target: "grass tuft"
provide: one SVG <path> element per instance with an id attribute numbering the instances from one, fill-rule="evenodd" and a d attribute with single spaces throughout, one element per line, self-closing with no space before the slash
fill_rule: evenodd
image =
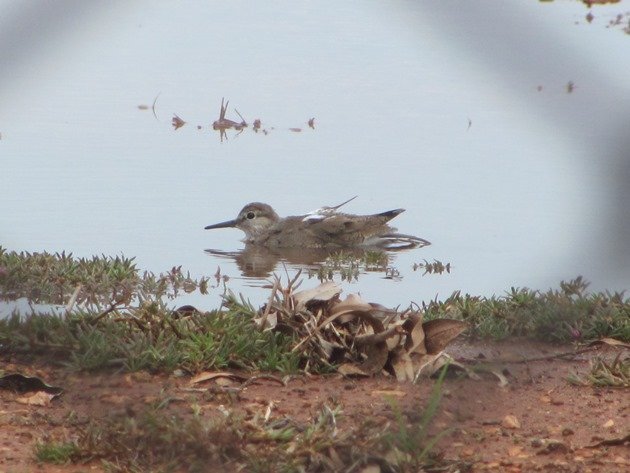
<path id="1" fill-rule="evenodd" d="M 261 413 L 239 414 L 225 410 L 221 413 L 197 407 L 190 416 L 156 405 L 141 412 L 124 415 L 112 414 L 104 419 L 94 419 L 79 434 L 75 443 L 59 444 L 38 444 L 36 451 L 41 461 L 56 462 L 101 460 L 108 471 L 118 472 L 137 471 L 243 471 L 254 472 L 343 471 L 375 463 L 383 466 L 386 471 L 421 471 L 424 466 L 437 464 L 429 453 L 439 438 L 429 434 L 429 428 L 439 403 L 443 372 L 437 383 L 420 424 L 408 426 L 399 413 L 399 423 L 391 432 L 380 425 L 367 423 L 356 430 L 343 430 L 338 427 L 343 418 L 340 406 L 324 403 L 310 421 L 302 422 L 283 416 L 269 416 Z M 46 453 L 39 456 L 44 451 L 56 451 L 55 455 Z"/>
<path id="2" fill-rule="evenodd" d="M 621 358 L 622 351 L 612 361 L 606 360 L 600 356 L 590 361 L 591 365 L 589 373 L 584 376 L 580 376 L 576 374 L 569 375 L 568 380 L 570 383 L 582 386 L 611 387 L 626 388 L 630 387 L 630 358 Z"/>
<path id="3" fill-rule="evenodd" d="M 426 406 L 418 422 L 409 424 L 395 400 L 390 398 L 388 401 L 396 419 L 396 428 L 392 431 L 385 433 L 381 439 L 388 452 L 386 457 L 403 471 L 420 471 L 421 467 L 432 462 L 432 451 L 440 438 L 449 433 L 449 430 L 445 430 L 436 435 L 431 434 L 429 429 L 436 414 L 442 397 L 442 385 L 448 369 L 448 363 L 442 369 L 434 385 Z"/>
<path id="4" fill-rule="evenodd" d="M 123 313 L 112 312 L 94 322 L 96 315 L 90 311 L 66 315 L 35 314 L 24 317 L 13 316 L 0 321 L 0 345 L 3 351 L 31 357 L 41 356 L 78 370 L 94 370 L 111 367 L 121 367 L 129 371 L 147 370 L 169 372 L 179 367 L 190 372 L 228 367 L 255 370 L 295 372 L 299 365 L 299 357 L 290 353 L 291 338 L 278 333 L 261 332 L 253 321 L 255 313 L 241 305 L 226 304 L 226 310 L 203 313 L 195 312 L 181 317 L 159 301 L 144 303 Z"/>
<path id="5" fill-rule="evenodd" d="M 157 275 L 146 271 L 141 274 L 133 259 L 122 256 L 110 257 L 104 255 L 87 258 L 76 258 L 70 253 L 48 253 L 10 252 L 0 246 L 0 293 L 7 299 L 25 298 L 36 303 L 67 304 L 70 295 L 76 291 L 74 303 L 96 311 L 102 305 L 129 305 L 144 294 L 157 298 L 165 297 L 173 299 L 183 292 L 188 293 L 198 290 L 201 294 L 206 294 L 210 286 L 208 278 L 194 279 L 188 273 L 184 274 L 180 266 L 173 267 L 170 271 Z M 221 283 L 217 279 L 217 287 Z"/>
<path id="6" fill-rule="evenodd" d="M 560 289 L 543 292 L 527 289 L 512 288 L 505 296 L 488 298 L 468 295 L 462 296 L 459 290 L 444 301 L 435 300 L 421 304 L 427 320 L 444 317 L 462 320 L 470 325 L 469 335 L 483 338 L 502 339 L 512 336 L 525 336 L 551 342 L 585 341 L 608 337 L 630 342 L 630 300 L 622 293 L 587 293 L 588 283 L 579 277 L 574 280 L 560 283 Z"/>
<path id="7" fill-rule="evenodd" d="M 80 450 L 77 444 L 73 442 L 43 442 L 35 444 L 35 456 L 37 461 L 41 462 L 59 464 L 66 464 L 78 458 Z"/>

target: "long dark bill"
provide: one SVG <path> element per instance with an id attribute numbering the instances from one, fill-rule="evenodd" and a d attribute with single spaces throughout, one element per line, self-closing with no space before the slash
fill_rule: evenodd
<path id="1" fill-rule="evenodd" d="M 223 222 L 206 226 L 205 229 L 230 228 L 236 226 L 237 221 L 235 220 L 230 220 Z"/>

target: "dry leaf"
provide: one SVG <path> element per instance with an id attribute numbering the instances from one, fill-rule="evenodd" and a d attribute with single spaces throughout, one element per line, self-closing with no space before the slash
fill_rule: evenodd
<path id="1" fill-rule="evenodd" d="M 605 345 L 616 347 L 622 347 L 620 348 L 630 349 L 630 344 L 617 340 L 613 338 L 601 338 L 603 339 L 596 340 L 590 343 L 588 346 Z"/>
<path id="2" fill-rule="evenodd" d="M 495 370 L 493 370 L 489 371 L 499 379 L 499 385 L 500 387 L 504 387 L 508 385 L 509 383 L 506 377 L 500 372 Z"/>
<path id="3" fill-rule="evenodd" d="M 326 340 L 319 334 L 317 336 L 318 344 L 321 349 L 326 356 L 329 361 L 332 356 L 335 349 L 343 349 L 343 347 L 336 343 L 332 343 Z"/>
<path id="4" fill-rule="evenodd" d="M 337 371 L 344 376 L 359 376 L 366 377 L 370 375 L 360 368 L 360 367 L 353 363 L 344 363 L 337 368 Z"/>
<path id="5" fill-rule="evenodd" d="M 354 342 L 356 347 L 360 348 L 365 346 L 382 342 L 386 343 L 388 350 L 390 349 L 390 345 L 386 342 L 391 338 L 396 338 L 400 340 L 400 335 L 404 329 L 398 325 L 394 325 L 386 330 L 375 332 L 374 334 L 374 326 L 366 327 L 367 334 L 363 335 L 356 335 Z M 396 349 L 397 345 L 392 348 Z M 363 314 L 364 317 L 367 314 Z"/>
<path id="6" fill-rule="evenodd" d="M 481 377 L 464 365 L 452 359 L 452 357 L 443 352 L 436 355 L 430 355 L 428 354 L 417 357 L 418 361 L 413 364 L 418 367 L 414 381 L 415 382 L 422 377 L 431 377 L 447 364 L 449 370 L 460 371 L 466 374 L 470 379 L 479 380 L 482 378 Z"/>
<path id="7" fill-rule="evenodd" d="M 389 356 L 389 352 L 387 348 L 387 344 L 385 342 L 381 342 L 372 345 L 368 345 L 365 350 L 366 360 L 359 365 L 362 371 L 372 374 L 379 373 L 384 367 L 387 362 Z"/>
<path id="8" fill-rule="evenodd" d="M 427 354 L 436 354 L 442 351 L 447 345 L 467 328 L 467 323 L 458 320 L 448 319 L 435 319 L 423 323 L 422 325 L 425 333 L 425 343 Z"/>
<path id="9" fill-rule="evenodd" d="M 9 389 L 21 393 L 37 391 L 44 391 L 55 395 L 59 395 L 63 392 L 62 388 L 49 385 L 37 377 L 31 377 L 23 375 L 19 373 L 12 373 L 0 377 L 0 388 Z"/>
<path id="10" fill-rule="evenodd" d="M 224 387 L 230 387 L 240 383 L 239 381 L 231 377 L 216 377 L 214 381 L 217 386 Z"/>
<path id="11" fill-rule="evenodd" d="M 221 378 L 227 378 L 240 381 L 244 381 L 248 378 L 234 373 L 228 372 L 210 372 L 206 371 L 199 374 L 192 378 L 189 382 L 190 385 L 196 384 L 210 380 Z"/>
<path id="12" fill-rule="evenodd" d="M 391 361 L 391 365 L 396 377 L 399 382 L 408 381 L 413 381 L 415 376 L 415 372 L 413 364 L 411 358 L 408 353 L 402 350 L 397 350 L 393 355 Z"/>
<path id="13" fill-rule="evenodd" d="M 396 319 L 399 314 L 396 310 L 389 308 L 377 303 L 370 302 L 371 310 L 372 315 L 389 324 L 393 320 Z M 398 322 L 402 324 L 403 320 L 397 319 L 397 323 Z"/>
<path id="14" fill-rule="evenodd" d="M 311 301 L 327 301 L 332 299 L 336 296 L 341 293 L 341 288 L 338 284 L 331 281 L 327 281 L 314 288 L 300 291 L 293 294 L 292 296 L 296 303 L 296 306 L 300 305 L 302 306 Z"/>
<path id="15" fill-rule="evenodd" d="M 261 328 L 264 321 L 265 326 L 264 329 L 266 331 L 275 329 L 277 325 L 278 321 L 278 312 L 272 312 L 267 315 L 266 320 L 264 317 L 260 317 L 253 319 L 254 323 L 260 328 Z"/>
<path id="16" fill-rule="evenodd" d="M 408 394 L 406 392 L 398 390 L 375 390 L 371 392 L 372 397 L 373 396 L 383 396 L 388 397 L 386 396 L 397 397 L 404 397 Z"/>
<path id="17" fill-rule="evenodd" d="M 393 351 L 399 347 L 403 339 L 402 335 L 397 333 L 387 338 L 386 337 L 385 343 L 386 342 L 388 349 L 388 350 Z"/>
<path id="18" fill-rule="evenodd" d="M 54 399 L 57 395 L 45 392 L 46 391 L 39 391 L 29 396 L 19 397 L 14 400 L 17 402 L 23 404 L 37 406 L 48 406 L 53 398 Z"/>
<path id="19" fill-rule="evenodd" d="M 413 313 L 408 316 L 386 308 L 378 304 L 368 303 L 356 294 L 350 294 L 343 301 L 339 300 L 340 286 L 333 282 L 324 283 L 314 288 L 293 293 L 293 281 L 285 288 L 279 287 L 279 279 L 273 286 L 283 298 L 277 300 L 273 310 L 269 312 L 270 303 L 261 311 L 267 322 L 272 314 L 277 318 L 271 324 L 271 329 L 295 336 L 298 340 L 292 350 L 308 358 L 307 365 L 346 362 L 337 369 L 344 376 L 367 376 L 381 372 L 386 367 L 400 380 L 417 380 L 422 374 L 431 375 L 452 359 L 440 354 L 441 350 L 467 326 L 463 322 L 444 319 L 423 324 L 420 313 Z M 433 357 L 419 357 L 427 351 L 428 343 L 432 343 Z M 476 376 L 460 364 L 451 363 L 467 372 L 472 379 Z M 192 380 L 192 385 L 199 379 L 209 379 L 207 374 Z"/>
<path id="20" fill-rule="evenodd" d="M 373 308 L 370 304 L 366 302 L 357 295 L 355 294 L 349 294 L 344 300 L 336 304 L 332 307 L 330 315 L 333 316 L 338 316 L 342 314 L 356 312 L 371 312 Z"/>
<path id="21" fill-rule="evenodd" d="M 409 353 L 427 354 L 427 350 L 425 346 L 425 333 L 422 322 L 422 318 L 417 315 L 412 315 L 404 322 L 403 326 L 407 331 L 407 337 L 405 343 L 405 350 Z"/>
<path id="22" fill-rule="evenodd" d="M 357 317 L 355 318 L 361 318 L 369 323 L 373 329 L 376 334 L 385 330 L 384 329 L 382 322 L 367 311 L 352 310 L 349 305 L 347 310 L 341 311 L 335 313 L 335 308 L 331 311 L 333 314 L 322 322 L 318 327 L 320 330 L 324 328 L 329 324 L 341 317 L 349 313 L 351 313 Z"/>

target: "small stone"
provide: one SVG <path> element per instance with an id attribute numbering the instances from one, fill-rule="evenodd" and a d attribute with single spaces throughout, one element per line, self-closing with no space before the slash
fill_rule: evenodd
<path id="1" fill-rule="evenodd" d="M 460 455 L 463 457 L 470 457 L 474 455 L 475 454 L 475 450 L 472 448 L 466 448 L 464 449 L 463 449 Z"/>
<path id="2" fill-rule="evenodd" d="M 539 454 L 562 453 L 566 453 L 571 450 L 569 446 L 563 442 L 558 440 L 553 439 L 549 439 L 544 442 L 544 448 L 537 453 Z"/>
<path id="3" fill-rule="evenodd" d="M 504 428 L 511 429 L 519 429 L 521 426 L 520 421 L 513 415 L 506 415 L 503 419 L 501 423 L 501 424 Z"/>
<path id="4" fill-rule="evenodd" d="M 508 451 L 508 456 L 513 457 L 515 457 L 521 454 L 523 449 L 523 447 L 521 446 L 512 446 L 508 448 L 507 453 Z"/>
<path id="5" fill-rule="evenodd" d="M 563 436 L 569 436 L 574 434 L 575 433 L 571 428 L 567 427 L 566 427 L 562 429 L 561 434 Z"/>
<path id="6" fill-rule="evenodd" d="M 603 428 L 607 428 L 608 429 L 612 428 L 615 424 L 613 420 L 611 419 L 610 419 L 602 425 Z"/>

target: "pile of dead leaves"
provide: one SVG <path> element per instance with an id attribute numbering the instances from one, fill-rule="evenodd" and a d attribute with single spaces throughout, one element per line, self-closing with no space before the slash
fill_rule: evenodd
<path id="1" fill-rule="evenodd" d="M 458 320 L 438 319 L 423 322 L 421 312 L 408 310 L 400 312 L 386 308 L 378 304 L 366 302 L 357 295 L 351 294 L 342 300 L 340 286 L 333 282 L 326 282 L 312 289 L 296 291 L 298 275 L 283 288 L 279 278 L 275 277 L 270 298 L 255 320 L 261 329 L 276 331 L 293 336 L 297 341 L 293 349 L 306 359 L 306 369 L 327 366 L 346 376 L 368 376 L 383 372 L 393 375 L 400 381 L 416 381 L 422 376 L 430 376 L 451 360 L 442 350 L 465 329 L 467 324 Z"/>

